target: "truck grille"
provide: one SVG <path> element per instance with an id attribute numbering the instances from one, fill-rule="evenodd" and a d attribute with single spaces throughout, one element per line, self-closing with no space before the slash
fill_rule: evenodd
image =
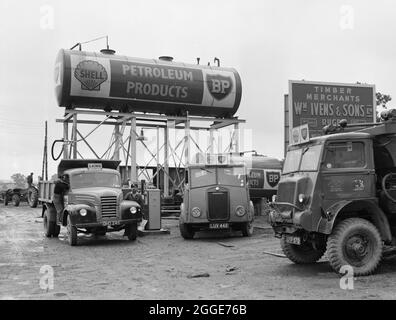
<path id="1" fill-rule="evenodd" d="M 277 196 L 277 202 L 285 202 L 293 204 L 295 203 L 295 193 L 296 183 L 294 182 L 282 182 L 284 183 L 279 183 L 278 187 Z"/>
<path id="2" fill-rule="evenodd" d="M 102 213 L 102 217 L 115 217 L 117 214 L 117 197 L 115 196 L 103 196 L 105 197 L 101 197 L 101 203 Z"/>
<path id="3" fill-rule="evenodd" d="M 228 192 L 220 191 L 216 192 L 209 192 L 208 195 L 208 216 L 209 220 L 225 220 L 229 219 L 229 207 Z"/>

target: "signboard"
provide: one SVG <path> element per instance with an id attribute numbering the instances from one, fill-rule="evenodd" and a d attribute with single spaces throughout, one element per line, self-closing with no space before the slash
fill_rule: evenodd
<path id="1" fill-rule="evenodd" d="M 102 164 L 100 163 L 88 163 L 88 169 L 91 170 L 101 170 L 102 168 Z"/>
<path id="2" fill-rule="evenodd" d="M 309 128 L 308 124 L 306 124 L 292 128 L 292 131 L 290 144 L 293 145 L 304 143 L 308 142 L 310 138 L 309 132 Z"/>
<path id="3" fill-rule="evenodd" d="M 330 124 L 336 126 L 341 119 L 346 119 L 348 123 L 364 123 L 376 121 L 376 108 L 375 85 L 316 82 L 289 80 L 289 93 L 286 107 L 287 111 L 289 131 L 289 137 L 285 137 L 285 141 L 292 142 L 292 132 L 293 128 L 306 124 L 309 126 L 309 133 L 311 137 L 323 135 L 323 127 Z"/>
<path id="4" fill-rule="evenodd" d="M 272 190 L 276 190 L 281 175 L 281 171 L 279 170 L 252 169 L 254 168 L 248 170 L 248 184 L 250 189 L 259 189 Z"/>
<path id="5" fill-rule="evenodd" d="M 206 154 L 206 160 L 205 164 L 208 165 L 228 165 L 230 162 L 230 156 L 226 154 L 208 154 L 210 153 Z"/>

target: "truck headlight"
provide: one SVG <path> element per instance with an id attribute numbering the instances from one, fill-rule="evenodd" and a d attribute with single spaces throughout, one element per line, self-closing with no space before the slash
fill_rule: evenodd
<path id="1" fill-rule="evenodd" d="M 298 202 L 301 204 L 303 204 L 307 202 L 308 198 L 305 194 L 299 194 L 298 197 Z"/>
<path id="2" fill-rule="evenodd" d="M 87 215 L 87 210 L 85 209 L 80 209 L 79 214 L 80 212 L 80 215 L 84 217 L 85 216 Z"/>
<path id="3" fill-rule="evenodd" d="M 132 207 L 131 206 L 130 211 L 132 214 L 136 214 L 137 212 L 137 208 L 136 207 Z"/>
<path id="4" fill-rule="evenodd" d="M 196 207 L 194 207 L 191 212 L 192 216 L 196 218 L 200 217 L 201 216 L 201 212 L 200 208 Z"/>
<path id="5" fill-rule="evenodd" d="M 242 206 L 237 206 L 236 211 L 236 215 L 240 217 L 244 216 L 246 212 L 245 208 Z"/>

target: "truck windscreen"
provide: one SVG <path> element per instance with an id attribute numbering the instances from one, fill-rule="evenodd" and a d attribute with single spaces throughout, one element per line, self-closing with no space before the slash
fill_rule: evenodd
<path id="1" fill-rule="evenodd" d="M 288 151 L 286 157 L 283 169 L 283 174 L 285 174 L 300 171 L 316 171 L 318 168 L 320 158 L 323 145 L 319 144 L 320 145 L 314 145 Z"/>
<path id="2" fill-rule="evenodd" d="M 117 174 L 104 172 L 86 172 L 82 173 L 75 174 L 71 176 L 71 188 L 80 188 L 101 187 L 120 188 L 121 186 L 120 182 L 120 178 Z"/>
<path id="3" fill-rule="evenodd" d="M 227 185 L 243 186 L 245 183 L 246 174 L 243 167 L 232 167 L 230 168 L 219 168 L 217 169 L 218 177 L 218 181 L 220 184 Z"/>

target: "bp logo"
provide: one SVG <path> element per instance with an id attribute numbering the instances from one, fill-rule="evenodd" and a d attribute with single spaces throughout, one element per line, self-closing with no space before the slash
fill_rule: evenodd
<path id="1" fill-rule="evenodd" d="M 231 77 L 228 77 L 220 75 L 214 75 L 207 74 L 206 79 L 209 91 L 213 97 L 217 100 L 221 100 L 227 97 L 230 93 L 232 89 L 232 85 L 233 83 Z"/>
<path id="2" fill-rule="evenodd" d="M 85 90 L 94 91 L 100 91 L 100 85 L 108 79 L 108 75 L 106 69 L 99 63 L 95 61 L 90 60 L 86 60 L 80 62 L 77 66 L 74 73 L 75 78 L 81 83 L 81 89 Z"/>
<path id="3" fill-rule="evenodd" d="M 276 187 L 279 181 L 280 177 L 280 172 L 276 171 L 266 171 L 266 178 L 268 183 L 272 188 Z"/>

